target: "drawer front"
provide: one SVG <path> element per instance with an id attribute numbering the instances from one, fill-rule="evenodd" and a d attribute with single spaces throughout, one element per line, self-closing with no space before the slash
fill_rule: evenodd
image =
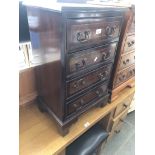
<path id="1" fill-rule="evenodd" d="M 123 112 L 121 113 L 123 114 L 121 114 L 117 117 L 113 119 L 112 123 L 113 125 L 112 126 L 112 130 L 116 129 L 116 128 L 119 124 L 123 123 L 127 115 L 128 111 L 129 108 L 128 108 Z"/>
<path id="2" fill-rule="evenodd" d="M 135 66 L 133 66 L 129 68 L 121 71 L 117 73 L 115 79 L 114 83 L 114 87 L 116 87 L 126 81 L 132 77 L 134 77 L 135 73 Z"/>
<path id="3" fill-rule="evenodd" d="M 127 36 L 124 46 L 124 50 L 123 51 L 124 53 L 129 52 L 130 52 L 130 51 L 135 49 L 135 36 L 133 35 L 129 35 L 131 36 Z"/>
<path id="4" fill-rule="evenodd" d="M 130 105 L 133 97 L 133 95 L 132 95 L 127 98 L 117 106 L 115 110 L 113 118 L 114 117 L 115 118 L 116 117 L 124 111 L 129 108 Z"/>
<path id="5" fill-rule="evenodd" d="M 114 127 L 116 128 L 113 128 L 108 139 L 111 139 L 114 135 L 119 133 L 122 127 L 123 123 L 124 122 L 120 122 Z"/>
<path id="6" fill-rule="evenodd" d="M 119 70 L 121 70 L 125 68 L 130 66 L 131 65 L 135 63 L 135 52 L 122 56 L 121 57 L 119 66 Z"/>
<path id="7" fill-rule="evenodd" d="M 69 55 L 68 59 L 70 59 L 66 62 L 68 62 L 67 69 L 67 73 L 69 74 L 80 71 L 81 70 L 85 69 L 93 65 L 105 62 L 113 58 L 115 54 L 115 51 L 117 43 L 114 43 L 103 47 L 95 48 L 87 50 L 81 51 L 83 52 L 77 52 L 79 53 Z"/>
<path id="8" fill-rule="evenodd" d="M 104 81 L 109 77 L 111 70 L 112 64 L 111 64 L 104 66 L 101 68 L 95 71 L 91 72 L 90 72 L 86 75 L 76 79 L 77 80 L 70 81 L 72 82 L 67 82 L 67 97 L 68 97 L 73 94 L 86 88 L 89 86 L 90 86 L 98 82 L 100 82 Z"/>
<path id="9" fill-rule="evenodd" d="M 94 102 L 98 100 L 99 99 L 104 96 L 107 91 L 107 83 L 104 84 L 90 91 L 81 97 L 80 97 L 72 102 L 73 103 L 69 103 L 67 107 L 67 114 L 70 114 L 75 112 L 79 110 L 83 107 L 92 102 Z"/>
<path id="10" fill-rule="evenodd" d="M 108 17 L 106 18 L 100 18 L 82 19 L 68 19 L 67 22 L 67 50 L 74 50 L 78 48 L 85 47 L 91 44 L 98 44 L 105 41 L 110 41 L 115 38 L 119 37 L 120 29 L 121 29 L 122 19 L 121 17 Z"/>

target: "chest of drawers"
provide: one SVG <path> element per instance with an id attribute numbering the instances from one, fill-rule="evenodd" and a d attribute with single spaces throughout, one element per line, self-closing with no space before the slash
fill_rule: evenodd
<path id="1" fill-rule="evenodd" d="M 39 58 L 40 62 L 36 61 L 40 65 L 36 70 L 36 75 L 39 93 L 38 101 L 38 105 L 41 111 L 47 111 L 55 120 L 61 134 L 64 135 L 68 133 L 68 128 L 78 117 L 80 115 L 88 109 L 94 106 L 103 106 L 107 103 L 109 98 L 108 87 L 117 47 L 118 42 L 123 21 L 125 8 L 120 8 L 102 7 L 91 5 L 86 5 L 78 6 L 80 5 L 63 6 L 63 4 L 57 4 L 58 10 L 50 5 L 45 5 L 46 1 L 44 4 L 27 4 L 28 21 L 33 51 Z"/>
<path id="2" fill-rule="evenodd" d="M 110 101 L 111 101 L 115 100 L 118 96 L 118 92 L 125 88 L 126 87 L 130 87 L 134 86 L 134 82 L 135 78 L 134 79 L 135 73 L 135 33 L 134 29 L 135 25 L 135 19 L 134 6 L 131 6 L 127 12 L 126 13 L 126 18 L 125 18 L 121 34 L 121 39 L 120 39 L 117 53 L 115 61 L 115 66 L 113 70 L 114 71 L 113 74 L 111 86 L 111 94 Z"/>

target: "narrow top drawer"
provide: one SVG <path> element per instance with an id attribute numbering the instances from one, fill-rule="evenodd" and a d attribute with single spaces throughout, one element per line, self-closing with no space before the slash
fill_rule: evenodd
<path id="1" fill-rule="evenodd" d="M 84 48 L 84 47 L 102 43 L 105 42 L 109 42 L 118 37 L 119 37 L 121 27 L 122 23 L 122 17 L 105 17 L 107 18 L 103 18 L 79 19 L 67 19 L 67 50 L 69 50 L 69 52 L 74 50 Z"/>

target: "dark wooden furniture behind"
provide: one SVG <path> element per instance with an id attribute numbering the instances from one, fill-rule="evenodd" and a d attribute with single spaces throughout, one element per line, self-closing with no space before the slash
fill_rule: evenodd
<path id="1" fill-rule="evenodd" d="M 125 88 L 126 87 L 132 87 L 134 86 L 135 76 L 135 30 L 134 32 L 135 24 L 135 11 L 134 6 L 131 6 L 127 12 L 126 13 L 126 14 L 121 34 L 121 38 L 118 45 L 117 53 L 115 61 L 115 66 L 113 70 L 113 74 L 111 82 L 111 94 L 110 101 L 115 100 L 118 96 L 118 92 Z"/>
<path id="2" fill-rule="evenodd" d="M 62 135 L 66 135 L 68 132 L 68 128 L 73 122 L 77 120 L 78 116 L 93 106 L 103 106 L 108 103 L 109 95 L 108 90 L 109 78 L 110 78 L 118 42 L 122 24 L 126 8 L 101 7 L 93 5 L 78 5 L 64 6 L 59 4 L 55 5 L 60 9 L 58 10 L 46 5 L 37 4 L 27 4 L 28 18 L 29 28 L 33 51 L 34 53 L 40 55 L 37 59 L 43 64 L 36 68 L 36 77 L 38 85 L 38 91 L 39 95 L 38 100 L 38 105 L 41 111 L 46 111 L 53 117 L 57 124 L 59 130 Z"/>

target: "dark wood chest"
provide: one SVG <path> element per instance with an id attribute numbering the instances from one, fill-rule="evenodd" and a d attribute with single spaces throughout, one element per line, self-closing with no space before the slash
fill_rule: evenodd
<path id="1" fill-rule="evenodd" d="M 36 76 L 39 93 L 38 102 L 39 108 L 43 111 L 47 111 L 55 120 L 62 135 L 68 134 L 68 127 L 84 112 L 90 108 L 96 106 L 103 106 L 107 104 L 109 97 L 108 87 L 117 47 L 124 17 L 125 8 L 104 7 L 90 6 L 86 5 L 82 6 L 59 6 L 59 9 L 53 9 L 52 6 L 45 7 L 41 5 L 27 5 L 28 18 L 32 47 L 36 64 L 40 66 L 36 70 Z"/>

